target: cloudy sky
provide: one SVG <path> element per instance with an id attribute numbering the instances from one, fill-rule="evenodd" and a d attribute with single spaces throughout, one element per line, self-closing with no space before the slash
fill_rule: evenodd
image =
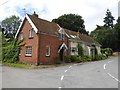
<path id="1" fill-rule="evenodd" d="M 35 10 L 39 15 L 39 17 L 47 20 L 50 21 L 55 18 L 57 18 L 62 15 L 65 14 L 74 13 L 72 14 L 77 14 L 82 16 L 85 22 L 85 27 L 87 31 L 91 31 L 95 29 L 96 28 L 96 24 L 99 25 L 103 25 L 103 19 L 105 16 L 105 15 L 107 8 L 111 11 L 113 16 L 114 16 L 116 20 L 118 16 L 118 4 L 119 0 L 0 0 L 0 22 L 6 18 L 12 15 L 18 15 L 22 20 L 26 12 L 27 13 L 32 14 Z"/>

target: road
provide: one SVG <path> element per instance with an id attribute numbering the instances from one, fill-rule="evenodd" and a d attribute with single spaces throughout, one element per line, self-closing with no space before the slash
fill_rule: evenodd
<path id="1" fill-rule="evenodd" d="M 22 69 L 9 67 L 3 66 L 2 69 L 2 80 L 3 78 L 2 87 L 5 88 L 118 88 L 118 83 L 120 83 L 120 82 L 118 79 L 118 58 L 116 57 L 105 60 L 92 62 L 74 64 L 72 65 L 63 66 L 59 67 L 42 69 Z"/>

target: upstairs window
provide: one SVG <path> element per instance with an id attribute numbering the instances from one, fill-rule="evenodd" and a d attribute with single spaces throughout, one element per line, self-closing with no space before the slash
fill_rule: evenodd
<path id="1" fill-rule="evenodd" d="M 62 40 L 64 40 L 64 34 L 59 33 L 61 34 L 59 34 L 59 39 Z"/>
<path id="2" fill-rule="evenodd" d="M 59 38 L 60 40 L 64 40 L 64 29 L 62 28 L 60 28 L 59 32 L 58 30 L 59 34 Z"/>
<path id="3" fill-rule="evenodd" d="M 34 31 L 35 30 L 31 29 L 29 34 L 29 38 L 33 38 L 34 36 Z"/>
<path id="4" fill-rule="evenodd" d="M 32 46 L 28 46 L 26 47 L 26 51 L 25 55 L 28 56 L 32 56 Z"/>
<path id="5" fill-rule="evenodd" d="M 50 56 L 50 46 L 46 46 L 46 56 Z"/>
<path id="6" fill-rule="evenodd" d="M 24 36 L 23 38 L 23 33 L 20 33 L 20 40 L 23 40 Z"/>

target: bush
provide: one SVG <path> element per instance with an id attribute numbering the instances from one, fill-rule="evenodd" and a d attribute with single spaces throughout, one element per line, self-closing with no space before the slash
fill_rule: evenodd
<path id="1" fill-rule="evenodd" d="M 100 54 L 98 55 L 96 55 L 95 58 L 97 60 L 102 60 L 102 55 Z"/>
<path id="2" fill-rule="evenodd" d="M 77 56 L 75 62 L 78 63 L 82 62 L 82 57 L 81 56 Z"/>
<path id="3" fill-rule="evenodd" d="M 69 56 L 65 56 L 64 59 L 65 64 L 66 63 L 70 63 L 71 61 L 71 57 Z"/>
<path id="4" fill-rule="evenodd" d="M 88 62 L 86 61 L 90 60 L 88 56 L 83 56 L 82 58 L 83 62 Z"/>
<path id="5" fill-rule="evenodd" d="M 107 59 L 107 58 L 106 54 L 102 54 L 102 60 Z"/>
<path id="6" fill-rule="evenodd" d="M 111 56 L 113 52 L 114 51 L 110 48 L 102 48 L 101 51 L 102 54 L 106 54 L 107 56 Z"/>
<path id="7" fill-rule="evenodd" d="M 71 62 L 75 62 L 77 60 L 77 56 L 75 55 L 73 55 L 70 57 L 71 61 Z"/>
<path id="8" fill-rule="evenodd" d="M 13 39 L 15 40 L 11 42 L 6 42 L 4 41 L 2 45 L 3 45 L 2 52 L 3 50 L 2 56 L 3 56 L 2 60 L 4 61 L 2 62 L 6 62 L 13 63 L 18 61 L 18 60 L 20 49 L 20 47 L 24 45 L 23 43 L 22 45 L 23 40 L 19 41 L 17 39 Z"/>

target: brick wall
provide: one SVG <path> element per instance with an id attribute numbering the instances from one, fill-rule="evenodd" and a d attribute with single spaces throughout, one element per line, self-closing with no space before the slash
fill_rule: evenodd
<path id="1" fill-rule="evenodd" d="M 58 40 L 60 39 L 58 37 L 45 34 L 42 34 L 40 40 L 40 63 L 45 64 L 53 64 L 54 63 L 53 59 L 54 61 L 54 57 L 59 57 L 58 49 L 60 45 L 64 42 L 67 44 L 67 38 L 65 38 L 65 41 Z M 46 46 L 50 46 L 50 56 L 46 56 Z"/>
<path id="2" fill-rule="evenodd" d="M 20 41 L 20 33 L 23 32 L 23 34 L 25 41 L 23 42 L 27 43 L 22 47 L 20 52 L 19 61 L 22 62 L 28 63 L 35 64 L 37 65 L 38 63 L 41 64 L 52 64 L 54 63 L 53 59 L 54 61 L 54 57 L 59 57 L 58 49 L 60 45 L 64 42 L 65 42 L 65 43 L 69 49 L 69 46 L 68 39 L 66 36 L 64 41 L 63 41 L 59 40 L 60 39 L 56 36 L 40 33 L 36 34 L 34 31 L 34 38 L 29 38 L 29 30 L 33 29 L 32 28 L 30 24 L 27 20 L 25 20 L 20 32 L 19 31 L 18 38 Z M 32 46 L 32 56 L 25 56 L 26 48 L 26 46 Z M 46 46 L 50 46 L 50 56 L 46 56 Z M 67 55 L 71 52 L 68 49 L 67 52 L 68 50 Z M 38 43 L 39 44 L 39 48 L 38 45 Z M 38 42 L 39 40 L 39 43 Z"/>
<path id="3" fill-rule="evenodd" d="M 27 20 L 25 20 L 20 32 L 18 33 L 24 32 L 23 33 L 23 34 L 25 41 L 23 42 L 27 43 L 22 47 L 20 52 L 19 61 L 22 62 L 34 64 L 37 64 L 38 56 L 37 51 L 38 53 L 38 37 L 36 33 L 34 31 L 34 37 L 30 39 L 29 36 L 29 30 L 33 29 L 32 28 L 30 24 Z M 32 56 L 27 57 L 29 56 L 25 56 L 26 48 L 26 46 L 32 46 Z M 18 37 L 19 41 L 20 39 L 20 35 L 19 33 Z"/>

